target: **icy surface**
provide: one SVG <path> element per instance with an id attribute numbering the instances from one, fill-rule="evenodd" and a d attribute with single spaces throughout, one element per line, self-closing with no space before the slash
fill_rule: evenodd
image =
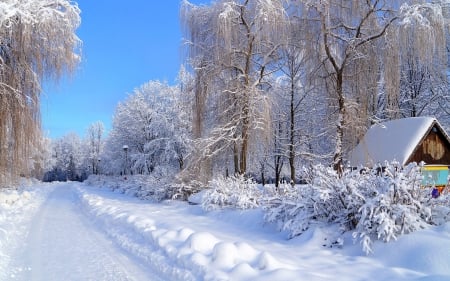
<path id="1" fill-rule="evenodd" d="M 0 202 L 0 214 L 8 214 L 9 220 L 0 215 L 0 227 L 2 238 L 0 246 L 0 280 L 314 280 L 372 280 L 450 280 L 450 224 L 428 229 L 404 236 L 391 243 L 376 243 L 373 255 L 367 256 L 363 254 L 359 245 L 353 245 L 350 233 L 341 249 L 325 247 L 327 232 L 338 231 L 333 227 L 312 228 L 300 236 L 287 241 L 285 233 L 278 232 L 271 226 L 263 223 L 261 210 L 239 211 L 224 210 L 205 213 L 200 207 L 181 202 L 169 201 L 161 204 L 151 203 L 106 190 L 75 183 L 62 183 L 44 188 L 38 187 L 13 195 L 15 204 Z"/>

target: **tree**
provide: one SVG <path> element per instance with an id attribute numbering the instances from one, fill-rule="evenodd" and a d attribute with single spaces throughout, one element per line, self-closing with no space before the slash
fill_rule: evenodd
<path id="1" fill-rule="evenodd" d="M 281 74 L 277 80 L 277 90 L 273 92 L 274 103 L 280 114 L 278 118 L 286 123 L 286 127 L 285 154 L 288 159 L 289 164 L 291 184 L 296 184 L 296 163 L 298 157 L 310 153 L 305 153 L 305 146 L 308 139 L 312 139 L 315 136 L 307 133 L 309 122 L 315 119 L 319 119 L 319 115 L 315 115 L 312 110 L 314 102 L 310 103 L 316 96 L 314 92 L 315 89 L 314 80 L 310 78 L 313 74 L 315 69 L 314 62 L 311 52 L 314 48 L 308 44 L 315 41 L 314 34 L 305 30 L 308 25 L 304 24 L 300 11 L 293 6 L 287 7 L 289 16 L 288 29 L 289 36 L 287 41 L 280 49 L 280 57 L 279 61 Z"/>
<path id="2" fill-rule="evenodd" d="M 411 5 L 406 5 L 402 6 L 402 10 L 405 15 L 398 28 L 400 74 L 399 114 L 403 117 L 412 117 L 426 115 L 441 115 L 440 102 L 447 100 L 448 98 L 449 83 L 447 75 L 447 70 L 446 31 L 448 25 L 447 21 L 444 17 L 442 4 L 425 2 Z"/>
<path id="3" fill-rule="evenodd" d="M 97 121 L 89 126 L 87 131 L 88 143 L 88 158 L 90 161 L 90 165 L 92 169 L 92 174 L 99 174 L 99 167 L 101 159 L 100 156 L 102 152 L 103 144 L 102 138 L 104 130 L 104 126 L 101 121 Z"/>
<path id="4" fill-rule="evenodd" d="M 264 131 L 270 121 L 268 115 L 268 102 L 266 91 L 270 86 L 266 79 L 271 71 L 270 67 L 275 62 L 280 40 L 284 33 L 282 29 L 286 20 L 286 15 L 281 1 L 267 1 L 257 0 L 235 1 L 217 1 L 208 7 L 198 7 L 185 1 L 183 5 L 183 18 L 186 24 L 189 47 L 189 61 L 195 70 L 198 81 L 195 85 L 196 102 L 199 104 L 197 118 L 204 118 L 205 108 L 221 113 L 214 115 L 212 128 L 204 128 L 208 132 L 196 135 L 203 135 L 199 142 L 203 148 L 201 160 L 209 159 L 231 151 L 235 173 L 243 174 L 247 172 L 248 153 L 250 149 L 250 140 L 255 137 L 258 132 Z M 201 125 L 201 120 L 196 122 Z"/>
<path id="5" fill-rule="evenodd" d="M 157 81 L 151 81 L 135 89 L 133 94 L 117 106 L 113 122 L 113 126 L 105 145 L 105 150 L 102 159 L 110 164 L 108 173 L 119 174 L 126 170 L 136 174 L 150 174 L 156 171 L 164 175 L 177 168 L 183 170 L 185 158 L 188 152 L 188 146 L 190 138 L 190 124 L 191 120 L 186 114 L 185 105 L 180 97 L 180 88 Z M 123 148 L 125 144 L 128 148 L 127 153 L 128 162 L 125 158 Z"/>
<path id="6" fill-rule="evenodd" d="M 29 174 L 28 160 L 32 152 L 32 148 L 38 148 L 41 140 L 39 106 L 41 87 L 41 82 L 45 79 L 58 79 L 63 73 L 72 71 L 80 58 L 77 53 L 80 41 L 74 32 L 80 23 L 80 11 L 75 3 L 65 0 L 25 0 L 21 1 L 12 0 L 0 3 L 0 9 L 8 12 L 0 13 L 0 163 L 0 185 L 6 184 L 20 174 Z"/>
<path id="7" fill-rule="evenodd" d="M 387 29 L 397 18 L 392 1 L 383 0 L 375 1 L 350 1 L 328 0 L 326 1 L 303 1 L 300 9 L 304 10 L 309 23 L 314 26 L 309 29 L 318 31 L 320 36 L 317 48 L 317 57 L 321 65 L 321 75 L 325 80 L 325 86 L 333 102 L 331 105 L 336 109 L 336 118 L 335 127 L 336 131 L 335 144 L 335 150 L 333 158 L 333 167 L 338 171 L 342 171 L 344 146 L 344 134 L 349 122 L 348 108 L 351 104 L 352 83 L 358 83 L 357 76 L 362 73 L 353 71 L 358 63 L 364 70 L 369 68 L 372 56 L 367 56 L 367 51 L 385 34 Z M 372 71 L 374 75 L 378 75 L 376 71 Z"/>
<path id="8" fill-rule="evenodd" d="M 74 133 L 70 133 L 60 138 L 53 140 L 51 144 L 52 150 L 52 157 L 51 166 L 48 167 L 44 178 L 45 181 L 64 181 L 68 180 L 73 181 L 78 181 L 83 179 L 83 164 L 84 162 L 82 141 L 78 135 Z"/>

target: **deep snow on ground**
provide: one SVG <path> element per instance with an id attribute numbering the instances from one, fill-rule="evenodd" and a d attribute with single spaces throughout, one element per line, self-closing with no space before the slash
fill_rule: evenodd
<path id="1" fill-rule="evenodd" d="M 329 248 L 324 233 L 337 230 L 332 227 L 316 227 L 293 239 L 287 241 L 285 233 L 277 232 L 273 226 L 264 224 L 261 210 L 240 211 L 226 210 L 206 213 L 198 206 L 176 201 L 166 201 L 162 203 L 152 203 L 107 190 L 76 183 L 61 183 L 50 185 L 40 185 L 16 192 L 0 191 L 0 280 L 390 280 L 450 280 L 450 224 L 432 228 L 400 237 L 397 241 L 389 243 L 375 243 L 374 254 L 366 256 L 359 245 L 353 245 L 350 232 L 342 248 Z M 14 199 L 5 203 L 8 196 Z"/>

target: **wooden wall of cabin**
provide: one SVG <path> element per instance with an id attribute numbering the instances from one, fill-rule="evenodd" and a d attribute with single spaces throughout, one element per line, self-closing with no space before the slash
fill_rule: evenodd
<path id="1" fill-rule="evenodd" d="M 437 127 L 433 127 L 433 128 L 418 147 L 415 150 L 413 154 L 410 158 L 408 162 L 419 162 L 423 161 L 427 164 L 443 164 L 450 165 L 450 145 L 442 133 Z"/>

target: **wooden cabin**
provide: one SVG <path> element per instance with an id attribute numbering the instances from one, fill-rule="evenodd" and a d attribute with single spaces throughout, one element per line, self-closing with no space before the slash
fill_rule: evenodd
<path id="1" fill-rule="evenodd" d="M 377 165 L 382 165 L 386 162 L 398 161 L 402 166 L 412 162 L 419 162 L 424 161 L 426 165 L 433 164 L 445 165 L 450 166 L 450 140 L 449 136 L 435 118 L 429 117 L 414 117 L 394 120 L 373 125 L 369 129 L 366 134 L 360 141 L 356 147 L 349 153 L 348 158 L 349 165 L 353 167 L 373 167 Z"/>

